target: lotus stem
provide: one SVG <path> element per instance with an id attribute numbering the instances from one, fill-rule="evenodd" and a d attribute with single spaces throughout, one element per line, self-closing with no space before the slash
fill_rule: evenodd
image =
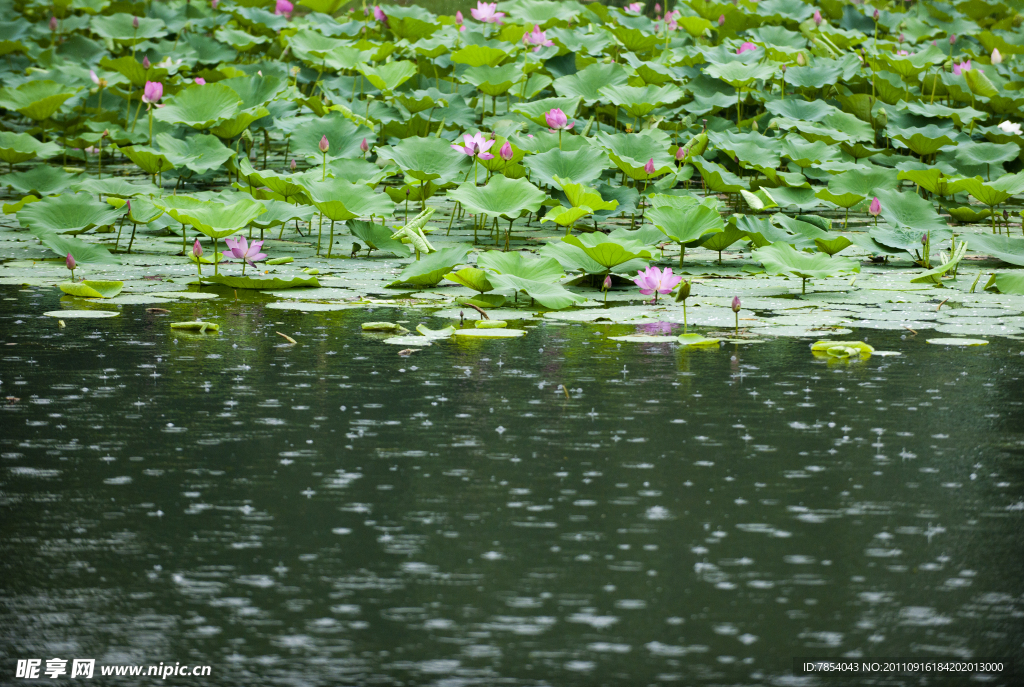
<path id="1" fill-rule="evenodd" d="M 187 245 L 186 229 L 184 224 L 182 223 L 181 227 L 182 233 L 182 238 L 183 244 L 182 255 L 187 255 Z"/>
<path id="2" fill-rule="evenodd" d="M 322 227 L 323 219 L 324 217 L 322 211 L 320 214 L 318 233 L 317 250 L 317 254 L 319 257 L 321 249 Z"/>
<path id="3" fill-rule="evenodd" d="M 683 300 L 684 322 L 684 333 L 685 335 L 688 331 L 687 317 L 686 304 L 685 299 Z M 737 329 L 738 327 L 738 319 L 737 320 Z M 736 317 L 738 318 L 738 312 Z"/>
<path id="4" fill-rule="evenodd" d="M 123 215 L 119 224 L 117 237 L 115 243 L 115 251 L 117 251 L 119 246 L 119 242 L 124 221 L 128 214 Z"/>
<path id="5" fill-rule="evenodd" d="M 218 244 L 218 240 L 215 236 L 213 239 L 214 245 L 214 250 L 213 259 L 215 267 L 215 275 L 219 275 L 219 265 Z"/>
<path id="6" fill-rule="evenodd" d="M 735 335 L 738 336 L 738 317 L 739 313 L 738 309 L 735 313 L 734 311 L 735 319 Z"/>
<path id="7" fill-rule="evenodd" d="M 153 119 L 153 115 L 152 108 L 149 108 L 148 116 L 149 130 L 149 138 L 148 145 L 152 147 L 152 139 Z"/>
<path id="8" fill-rule="evenodd" d="M 328 258 L 332 257 L 333 238 L 334 232 L 334 228 L 335 220 L 331 219 L 331 224 L 329 244 L 328 253 Z"/>
<path id="9" fill-rule="evenodd" d="M 136 229 L 137 225 L 133 222 L 132 232 L 129 244 L 128 250 L 128 254 L 131 254 L 132 246 L 134 241 Z"/>

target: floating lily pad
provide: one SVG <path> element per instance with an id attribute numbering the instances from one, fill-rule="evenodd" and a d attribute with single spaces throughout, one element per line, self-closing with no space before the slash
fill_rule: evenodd
<path id="1" fill-rule="evenodd" d="M 104 319 L 119 316 L 120 312 L 109 310 L 84 310 L 63 310 L 47 311 L 43 313 L 46 316 L 63 319 Z"/>
<path id="2" fill-rule="evenodd" d="M 958 338 L 936 338 L 932 339 L 928 339 L 927 343 L 936 345 L 955 346 L 979 346 L 988 345 L 989 341 L 982 339 Z"/>
<path id="3" fill-rule="evenodd" d="M 108 281 L 84 280 L 77 282 L 62 282 L 57 285 L 60 290 L 70 295 L 86 298 L 95 298 L 108 299 L 113 298 L 120 293 L 124 285 L 123 281 Z"/>
<path id="4" fill-rule="evenodd" d="M 524 336 L 527 332 L 520 329 L 509 329 L 491 328 L 475 329 L 462 329 L 456 330 L 454 336 L 457 338 L 516 338 Z"/>

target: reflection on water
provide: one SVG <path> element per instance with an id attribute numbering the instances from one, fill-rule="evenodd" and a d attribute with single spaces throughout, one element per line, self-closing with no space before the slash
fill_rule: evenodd
<path id="1" fill-rule="evenodd" d="M 265 310 L 259 301 L 173 305 L 170 317 L 125 305 L 119 319 L 68 321 L 65 330 L 39 313 L 59 306 L 49 291 L 5 288 L 0 306 L 0 504 L 3 527 L 1 654 L 15 657 L 96 657 L 98 664 L 188 661 L 215 666 L 202 684 L 372 685 L 826 684 L 790 674 L 796 656 L 1022 656 L 1021 518 L 1024 508 L 1020 461 L 1024 448 L 1019 342 L 1000 338 L 984 349 L 951 350 L 871 330 L 870 342 L 905 354 L 851 365 L 816 362 L 800 340 L 688 353 L 664 344 L 615 344 L 605 336 L 635 331 L 627 326 L 539 324 L 520 340 L 435 345 L 407 357 L 359 330 L 360 320 L 400 319 L 437 328 L 443 323 L 418 311 L 299 313 Z M 219 336 L 172 333 L 166 323 L 199 315 L 222 323 Z M 277 330 L 301 341 L 288 347 Z"/>

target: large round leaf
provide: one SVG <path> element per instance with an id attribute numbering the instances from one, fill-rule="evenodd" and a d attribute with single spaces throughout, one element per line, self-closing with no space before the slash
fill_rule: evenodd
<path id="1" fill-rule="evenodd" d="M 470 213 L 481 213 L 494 218 L 501 216 L 510 219 L 517 217 L 524 211 L 536 212 L 548 196 L 524 178 L 511 180 L 502 175 L 494 175 L 485 187 L 479 187 L 469 181 L 454 189 L 448 191 L 448 196 L 460 202 Z"/>
<path id="2" fill-rule="evenodd" d="M 65 101 L 73 96 L 81 88 L 73 88 L 48 80 L 27 81 L 16 88 L 6 87 L 0 90 L 0 107 L 18 112 L 31 119 L 39 121 L 47 119 L 60 110 Z"/>
<path id="3" fill-rule="evenodd" d="M 380 217 L 390 217 L 394 211 L 394 202 L 385 194 L 376 192 L 363 183 L 353 183 L 340 179 L 329 178 L 323 181 L 306 180 L 303 185 L 309 198 L 316 207 L 327 219 L 339 221 L 375 216 Z"/>
<path id="4" fill-rule="evenodd" d="M 238 111 L 242 99 L 233 89 L 220 84 L 207 84 L 205 85 L 191 86 L 179 92 L 162 108 L 157 109 L 154 114 L 154 118 L 172 124 L 184 124 L 196 129 L 207 129 L 232 116 Z"/>
<path id="5" fill-rule="evenodd" d="M 111 225 L 123 214 L 122 210 L 114 208 L 107 204 L 96 201 L 89 193 L 75 193 L 45 198 L 24 208 L 17 213 L 18 222 L 24 227 L 59 233 L 81 233 L 96 227 Z"/>
<path id="6" fill-rule="evenodd" d="M 174 207 L 166 204 L 166 198 L 154 203 L 159 207 L 163 207 L 168 214 L 181 223 L 193 226 L 196 230 L 212 238 L 218 239 L 230 236 L 248 225 L 258 216 L 266 211 L 266 207 L 258 201 L 243 195 L 237 202 L 231 204 L 215 201 L 198 201 L 186 207 Z"/>
<path id="7" fill-rule="evenodd" d="M 751 255 L 763 265 L 768 274 L 779 275 L 789 274 L 805 280 L 811 278 L 826 278 L 848 273 L 860 272 L 860 264 L 856 260 L 839 257 L 831 257 L 823 253 L 805 253 L 784 242 L 778 242 L 752 251 Z"/>
<path id="8" fill-rule="evenodd" d="M 588 184 L 599 179 L 602 173 L 609 165 L 608 155 L 603 150 L 590 146 L 586 146 L 574 151 L 561 151 L 556 148 L 542 153 L 526 157 L 523 161 L 524 166 L 531 170 L 535 178 L 550 186 L 557 186 L 556 177 L 582 184 Z"/>
<path id="9" fill-rule="evenodd" d="M 388 147 L 380 147 L 376 151 L 379 158 L 392 161 L 407 175 L 421 181 L 439 180 L 441 184 L 454 181 L 458 175 L 463 174 L 471 168 L 471 163 L 468 157 L 452 148 L 450 143 L 444 139 L 430 136 L 406 138 L 396 145 Z"/>
<path id="10" fill-rule="evenodd" d="M 36 157 L 49 158 L 58 154 L 62 148 L 53 142 L 44 143 L 39 141 L 28 133 L 16 133 L 5 131 L 0 133 L 0 160 L 11 165 L 30 160 Z"/>

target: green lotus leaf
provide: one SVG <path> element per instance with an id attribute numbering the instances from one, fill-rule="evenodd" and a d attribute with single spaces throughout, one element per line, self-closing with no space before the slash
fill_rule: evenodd
<path id="1" fill-rule="evenodd" d="M 50 118 L 61 109 L 65 101 L 75 95 L 81 88 L 71 88 L 53 81 L 44 80 L 22 82 L 18 87 L 5 87 L 0 90 L 0 107 L 17 112 L 33 120 L 40 121 Z"/>
<path id="2" fill-rule="evenodd" d="M 397 18 L 391 17 L 389 20 L 389 27 L 396 37 L 414 43 L 423 38 L 429 37 L 435 33 L 440 27 L 438 24 L 426 21 L 413 17 L 405 17 Z"/>
<path id="3" fill-rule="evenodd" d="M 45 159 L 53 157 L 61 151 L 61 147 L 52 142 L 42 143 L 28 133 L 15 133 L 3 130 L 0 134 L 0 160 L 11 165 L 27 161 L 37 157 Z"/>
<path id="4" fill-rule="evenodd" d="M 1008 263 L 1024 267 L 1024 239 L 1012 238 L 999 235 L 972 234 L 959 237 L 965 241 L 971 250 L 990 255 Z"/>
<path id="5" fill-rule="evenodd" d="M 266 208 L 261 202 L 242 195 L 239 200 L 231 204 L 215 201 L 203 201 L 183 207 L 175 207 L 169 203 L 169 198 L 154 199 L 154 205 L 163 208 L 166 213 L 182 224 L 189 225 L 201 233 L 215 239 L 219 239 L 231 236 L 250 224 L 258 216 L 266 212 Z"/>
<path id="6" fill-rule="evenodd" d="M 115 297 L 123 290 L 124 281 L 110 281 L 84 280 L 80 282 L 62 282 L 57 284 L 58 288 L 63 292 L 73 296 L 88 298 L 100 298 L 102 299 Z"/>
<path id="7" fill-rule="evenodd" d="M 393 231 L 385 226 L 371 222 L 356 220 L 348 220 L 347 225 L 352 234 L 363 242 L 367 247 L 367 256 L 373 250 L 387 251 L 401 257 L 407 257 L 410 251 L 406 245 L 400 241 L 392 238 Z"/>
<path id="8" fill-rule="evenodd" d="M 507 300 L 506 296 L 498 294 L 489 293 L 485 294 L 479 294 L 469 297 L 456 297 L 455 302 L 461 305 L 470 305 L 484 309 L 501 307 Z"/>
<path id="9" fill-rule="evenodd" d="M 942 196 L 950 196 L 963 190 L 960 183 L 964 177 L 947 177 L 940 169 L 929 166 L 923 169 L 903 169 L 898 172 L 898 181 L 908 180 L 930 192 Z"/>
<path id="10" fill-rule="evenodd" d="M 527 102 L 516 103 L 512 105 L 511 111 L 520 114 L 536 124 L 543 127 L 547 128 L 545 114 L 553 109 L 561 109 L 570 121 L 575 117 L 583 99 L 580 95 L 576 97 L 558 97 L 548 98 Z"/>
<path id="11" fill-rule="evenodd" d="M 930 155 L 947 146 L 953 145 L 954 141 L 950 136 L 956 133 L 932 124 L 924 127 L 899 128 L 890 126 L 889 131 L 890 137 L 901 142 L 917 155 L 922 156 Z"/>
<path id="12" fill-rule="evenodd" d="M 445 278 L 481 293 L 485 293 L 493 290 L 493 287 L 487 278 L 487 273 L 480 269 L 468 267 L 466 267 L 456 272 L 444 275 Z"/>
<path id="13" fill-rule="evenodd" d="M 567 199 L 573 208 L 587 207 L 590 212 L 602 211 L 614 211 L 618 206 L 618 201 L 614 200 L 605 201 L 597 190 L 580 183 L 574 183 L 570 180 L 555 176 L 555 180 L 565 193 Z"/>
<path id="14" fill-rule="evenodd" d="M 143 88 L 150 73 L 155 68 L 151 67 L 149 71 L 142 65 L 141 61 L 136 59 L 131 54 L 114 59 L 105 57 L 100 60 L 100 66 L 107 70 L 119 73 L 128 79 L 129 83 L 136 88 Z"/>
<path id="15" fill-rule="evenodd" d="M 442 249 L 424 256 L 419 260 L 412 261 L 389 286 L 398 286 L 404 284 L 409 284 L 422 287 L 432 287 L 437 285 L 446 274 L 451 273 L 454 267 L 464 263 L 469 251 L 468 246 L 463 245 L 447 246 Z"/>
<path id="16" fill-rule="evenodd" d="M 210 128 L 235 114 L 240 107 L 241 99 L 237 93 L 229 87 L 219 84 L 207 84 L 205 85 L 195 85 L 184 89 L 170 99 L 165 105 L 154 112 L 154 119 L 173 124 L 183 124 L 199 130 Z"/>
<path id="17" fill-rule="evenodd" d="M 404 174 L 422 181 L 438 181 L 442 184 L 451 182 L 471 169 L 472 163 L 468 157 L 452 148 L 446 139 L 432 137 L 410 137 L 393 146 L 383 146 L 375 149 L 379 158 L 391 161 L 401 169 Z"/>
<path id="18" fill-rule="evenodd" d="M 710 139 L 711 143 L 718 149 L 724 152 L 742 168 L 752 168 L 772 177 L 780 164 L 781 146 L 777 139 L 766 137 L 756 132 L 744 133 L 725 132 L 721 134 L 711 134 Z"/>
<path id="19" fill-rule="evenodd" d="M 299 276 L 287 278 L 261 276 L 257 277 L 243 276 L 232 276 L 221 274 L 204 274 L 199 278 L 202 283 L 218 284 L 235 289 L 266 290 L 276 290 L 301 287 L 308 288 L 319 288 L 320 284 L 316 276 Z"/>
<path id="20" fill-rule="evenodd" d="M 708 189 L 717 193 L 737 193 L 747 187 L 747 183 L 742 179 L 718 164 L 711 162 L 699 157 L 694 157 L 690 162 L 699 170 Z"/>
<path id="21" fill-rule="evenodd" d="M 42 226 L 30 227 L 30 232 L 45 246 L 62 259 L 70 253 L 76 262 L 80 264 L 120 264 L 118 256 L 113 255 L 103 246 L 87 242 L 72 236 L 59 234 Z"/>
<path id="22" fill-rule="evenodd" d="M 315 213 L 315 209 L 311 206 L 297 205 L 273 199 L 262 199 L 258 202 L 263 204 L 267 211 L 258 215 L 252 222 L 253 226 L 262 229 L 283 225 L 296 220 L 309 221 Z"/>
<path id="23" fill-rule="evenodd" d="M 76 193 L 47 197 L 25 207 L 16 214 L 19 224 L 32 230 L 48 231 L 61 234 L 68 233 L 72 234 L 85 232 L 96 227 L 112 225 L 124 212 L 95 200 L 91 195 L 84 193 Z"/>
<path id="24" fill-rule="evenodd" d="M 806 280 L 832 277 L 860 271 L 860 263 L 853 259 L 829 256 L 823 253 L 810 254 L 797 250 L 787 243 L 779 242 L 753 250 L 751 256 L 763 265 L 768 274 L 777 275 L 792 275 L 802 279 L 802 291 L 806 291 Z"/>
<path id="25" fill-rule="evenodd" d="M 298 0 L 298 5 L 304 6 L 309 8 L 314 12 L 330 16 L 334 15 L 340 8 L 347 4 L 351 0 Z"/>
<path id="26" fill-rule="evenodd" d="M 669 139 L 667 134 L 659 129 L 646 129 L 636 134 L 608 134 L 600 131 L 596 137 L 597 144 L 606 150 L 611 161 L 629 177 L 638 180 L 645 180 L 673 172 L 675 168 L 673 157 L 668 153 Z M 652 174 L 648 174 L 645 169 L 646 162 L 653 159 L 655 170 Z"/>
<path id="27" fill-rule="evenodd" d="M 267 116 L 271 112 L 265 107 L 260 106 L 238 111 L 232 115 L 221 121 L 221 123 L 210 129 L 210 133 L 222 139 L 231 139 L 243 133 L 254 122 Z"/>
<path id="28" fill-rule="evenodd" d="M 175 165 L 161 152 L 149 147 L 137 145 L 119 148 L 117 150 L 128 157 L 146 173 L 152 175 L 176 169 Z"/>
<path id="29" fill-rule="evenodd" d="M 529 258 L 518 252 L 488 251 L 477 256 L 477 267 L 492 273 L 512 276 L 536 282 L 553 283 L 558 281 L 563 275 L 563 270 L 559 262 L 551 258 Z"/>
<path id="30" fill-rule="evenodd" d="M 368 147 L 373 147 L 377 139 L 376 134 L 370 129 L 360 126 L 346 118 L 343 113 L 333 111 L 323 117 L 301 124 L 293 133 L 291 139 L 292 148 L 298 158 L 304 157 L 319 164 L 324 158 L 318 147 L 322 136 L 326 135 L 329 143 L 328 160 L 340 158 L 355 158 L 364 156 L 359 146 L 365 137 Z"/>
<path id="31" fill-rule="evenodd" d="M 341 221 L 373 216 L 380 217 L 389 217 L 393 215 L 395 205 L 385 193 L 376 193 L 364 183 L 353 183 L 340 179 L 329 178 L 324 181 L 312 180 L 307 178 L 303 185 L 309 198 L 316 207 L 327 219 Z"/>
<path id="32" fill-rule="evenodd" d="M 106 16 L 97 16 L 92 18 L 91 25 L 92 31 L 101 37 L 131 45 L 136 45 L 143 41 L 166 35 L 166 26 L 163 20 L 141 16 L 137 16 L 127 13 L 118 13 Z M 137 29 L 132 23 L 137 20 L 138 24 Z"/>
<path id="33" fill-rule="evenodd" d="M 921 252 L 923 248 L 923 239 L 927 232 L 905 227 L 892 228 L 883 226 L 870 228 L 869 236 L 876 243 L 892 251 L 904 251 L 913 255 Z M 947 230 L 937 235 L 930 235 L 933 246 L 942 240 L 952 237 L 952 232 Z"/>
<path id="34" fill-rule="evenodd" d="M 822 190 L 817 193 L 818 197 L 833 203 L 843 208 L 850 208 L 869 197 L 874 197 L 880 191 L 894 190 L 898 185 L 897 171 L 883 168 L 873 168 L 868 170 L 848 170 L 832 177 L 829 181 L 827 189 Z"/>
<path id="35" fill-rule="evenodd" d="M 329 36 L 312 28 L 302 28 L 289 38 L 289 46 L 294 54 L 301 59 L 309 62 L 313 66 L 319 66 L 331 51 L 343 45 L 344 41 Z"/>
<path id="36" fill-rule="evenodd" d="M 218 85 L 226 86 L 235 92 L 241 100 L 241 109 L 248 109 L 265 105 L 283 93 L 287 87 L 287 82 L 281 78 L 270 74 L 263 76 L 259 75 L 236 77 L 219 81 Z"/>
<path id="37" fill-rule="evenodd" d="M 614 25 L 607 28 L 621 45 L 631 52 L 639 54 L 649 52 L 656 47 L 662 44 L 662 40 L 657 36 L 647 31 L 620 25 L 616 26 Z"/>
<path id="38" fill-rule="evenodd" d="M 782 143 L 781 152 L 783 156 L 788 158 L 801 168 L 805 168 L 836 157 L 837 150 L 822 141 L 809 142 L 799 137 L 788 136 Z"/>
<path id="39" fill-rule="evenodd" d="M 613 104 L 624 109 L 633 117 L 644 117 L 656 108 L 674 103 L 681 99 L 684 95 L 683 90 L 674 85 L 669 85 L 658 87 L 651 85 L 640 87 L 635 87 L 623 85 L 611 85 L 600 88 L 599 93 L 607 100 Z"/>
<path id="40" fill-rule="evenodd" d="M 479 187 L 468 181 L 455 189 L 449 190 L 447 196 L 461 203 L 470 213 L 480 213 L 492 218 L 503 217 L 510 219 L 517 217 L 525 211 L 537 212 L 548 196 L 524 178 L 511 180 L 501 175 L 493 175 L 485 186 Z"/>
<path id="41" fill-rule="evenodd" d="M 417 67 L 415 62 L 406 60 L 400 60 L 387 63 L 375 68 L 367 65 L 360 65 L 357 70 L 376 88 L 386 94 L 390 94 L 396 89 L 417 73 Z"/>
<path id="42" fill-rule="evenodd" d="M 694 204 L 686 208 L 656 207 L 648 211 L 647 216 L 658 229 L 671 239 L 680 244 L 681 248 L 686 244 L 697 241 L 706 235 L 724 231 L 725 226 L 721 216 L 717 210 L 702 204 Z M 681 251 L 680 265 L 684 259 Z"/>
<path id="43" fill-rule="evenodd" d="M 901 193 L 895 190 L 886 191 L 881 190 L 874 192 L 881 202 L 881 215 L 891 226 L 899 228 L 906 228 L 922 232 L 933 232 L 933 246 L 937 243 L 936 236 L 941 235 L 948 237 L 949 232 L 948 227 L 939 216 L 931 202 L 925 200 L 915 193 Z"/>
<path id="44" fill-rule="evenodd" d="M 958 265 L 963 258 L 968 248 L 967 243 L 960 243 L 948 260 L 939 266 L 929 270 L 922 274 L 910 280 L 913 283 L 931 283 L 942 286 L 942 277 Z"/>
<path id="45" fill-rule="evenodd" d="M 214 38 L 219 42 L 224 43 L 241 52 L 246 52 L 259 45 L 266 43 L 269 39 L 265 36 L 253 35 L 243 30 L 227 27 L 223 27 L 214 32 Z"/>
<path id="46" fill-rule="evenodd" d="M 496 47 L 477 45 L 469 45 L 454 52 L 450 55 L 451 62 L 457 64 L 463 64 L 473 67 L 489 66 L 493 67 L 498 65 L 507 57 L 509 53 Z"/>
<path id="47" fill-rule="evenodd" d="M 516 294 L 523 293 L 550 310 L 557 310 L 566 308 L 586 301 L 585 297 L 579 296 L 567 290 L 559 284 L 528 279 L 508 274 L 493 274 L 488 277 L 496 290 L 511 291 Z"/>
<path id="48" fill-rule="evenodd" d="M 937 102 L 913 102 L 907 103 L 907 110 L 913 114 L 931 118 L 949 118 L 960 128 L 970 127 L 974 122 L 985 119 L 989 116 L 986 112 L 967 106 L 952 108 Z M 931 77 L 929 77 L 926 86 L 930 85 Z"/>
<path id="49" fill-rule="evenodd" d="M 704 70 L 707 75 L 721 80 L 736 88 L 742 88 L 749 87 L 755 80 L 768 78 L 776 75 L 776 68 L 770 64 L 764 63 L 752 65 L 739 61 L 734 61 L 718 64 L 712 64 Z M 789 79 L 789 73 L 797 70 L 799 68 L 792 68 L 787 71 L 787 82 Z"/>
<path id="50" fill-rule="evenodd" d="M 835 111 L 834 107 L 821 100 L 804 101 L 793 98 L 774 100 L 765 103 L 765 108 L 775 115 L 795 120 L 801 120 L 811 122 L 818 122 Z"/>
<path id="51" fill-rule="evenodd" d="M 907 80 L 912 80 L 923 71 L 943 61 L 946 57 L 942 50 L 935 46 L 929 46 L 928 48 L 912 55 L 902 56 L 894 54 L 884 53 L 880 55 L 883 66 L 893 73 L 897 74 Z"/>
<path id="52" fill-rule="evenodd" d="M 593 214 L 593 209 L 587 206 L 572 207 L 568 208 L 561 206 L 557 206 L 547 211 L 541 219 L 541 224 L 551 221 L 562 227 L 571 227 L 582 218 Z"/>
<path id="53" fill-rule="evenodd" d="M 481 93 L 494 97 L 505 94 L 513 85 L 522 81 L 525 76 L 518 64 L 510 63 L 498 67 L 482 66 L 468 68 L 462 75 L 462 79 L 476 87 Z"/>
<path id="54" fill-rule="evenodd" d="M 599 179 L 603 171 L 608 168 L 610 161 L 607 154 L 602 150 L 588 145 L 573 151 L 561 151 L 556 148 L 542 153 L 529 156 L 523 160 L 523 164 L 532 172 L 533 178 L 550 186 L 557 186 L 556 177 L 587 185 Z"/>
<path id="55" fill-rule="evenodd" d="M 151 198 L 139 197 L 140 198 L 131 197 L 131 208 L 127 215 L 127 220 L 135 224 L 147 224 L 154 221 L 164 214 L 164 209 L 154 205 Z M 116 208 L 121 208 L 125 207 L 127 203 L 125 198 L 115 197 L 107 197 L 107 203 Z"/>
<path id="56" fill-rule="evenodd" d="M 960 143 L 956 148 L 956 159 L 958 163 L 977 166 L 984 165 L 988 167 L 1010 161 L 1017 158 L 1021 153 L 1021 148 L 1017 144 L 1011 143 L 999 144 L 987 142 L 974 142 L 967 144 Z"/>
<path id="57" fill-rule="evenodd" d="M 567 75 L 555 79 L 552 85 L 559 96 L 563 98 L 582 98 L 584 103 L 589 106 L 601 100 L 607 101 L 604 95 L 600 93 L 601 88 L 626 85 L 628 81 L 628 76 L 622 66 L 616 63 L 606 64 L 599 62 L 590 65 L 574 74 Z"/>
<path id="58" fill-rule="evenodd" d="M 965 190 L 985 205 L 994 206 L 1004 202 L 1012 196 L 1024 192 L 1024 171 L 1013 175 L 1006 175 L 993 182 L 987 182 L 978 177 L 963 179 L 958 182 Z"/>
<path id="59" fill-rule="evenodd" d="M 636 259 L 651 259 L 651 254 L 639 242 L 616 240 L 599 233 L 563 237 L 562 242 L 578 249 L 594 262 L 601 266 L 605 272 Z"/>
<path id="60" fill-rule="evenodd" d="M 292 175 L 282 174 L 269 170 L 256 171 L 251 164 L 246 156 L 237 159 L 240 176 L 246 183 L 241 188 L 254 190 L 264 186 L 285 201 L 305 192 L 304 181 L 302 175 Z"/>
<path id="61" fill-rule="evenodd" d="M 832 256 L 840 252 L 846 248 L 854 244 L 850 239 L 844 236 L 838 236 L 834 238 L 815 238 L 814 243 L 819 251 L 828 255 Z"/>
<path id="62" fill-rule="evenodd" d="M 5 186 L 21 194 L 33 194 L 39 196 L 51 195 L 62 192 L 74 183 L 78 179 L 78 175 L 69 174 L 61 168 L 47 165 L 38 165 L 26 171 L 10 173 L 0 176 L 0 185 Z"/>
<path id="63" fill-rule="evenodd" d="M 163 154 L 176 168 L 185 167 L 199 174 L 219 168 L 229 159 L 235 156 L 235 152 L 223 144 L 217 137 L 206 134 L 197 134 L 183 138 L 176 138 L 165 132 L 154 137 Z"/>
<path id="64" fill-rule="evenodd" d="M 997 291 L 999 293 L 1013 295 L 1024 295 L 1024 274 L 1008 273 L 1004 272 L 993 274 L 985 286 L 985 290 Z"/>
<path id="65" fill-rule="evenodd" d="M 972 93 L 988 98 L 993 98 L 999 95 L 999 91 L 987 76 L 979 67 L 962 73 L 969 88 Z"/>

